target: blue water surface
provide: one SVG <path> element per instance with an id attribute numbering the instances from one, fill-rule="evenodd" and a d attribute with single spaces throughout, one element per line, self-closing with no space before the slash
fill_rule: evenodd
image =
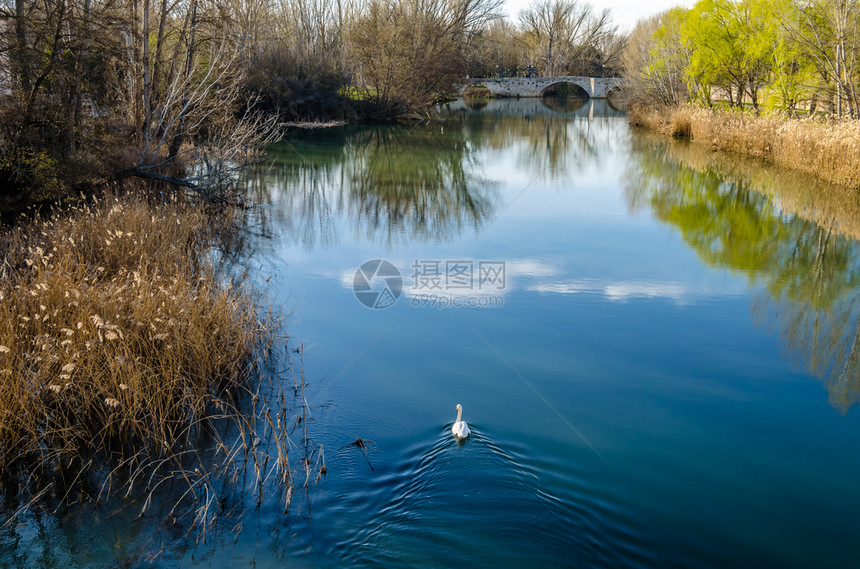
<path id="1" fill-rule="evenodd" d="M 271 152 L 272 161 L 256 178 L 260 208 L 251 213 L 253 245 L 243 262 L 267 279 L 274 302 L 288 310 L 292 346 L 303 342 L 309 437 L 324 448 L 327 471 L 287 516 L 274 504 L 246 514 L 241 532 L 222 527 L 200 544 L 171 532 L 155 533 L 95 506 L 68 518 L 50 518 L 50 528 L 24 523 L 3 543 L 10 566 L 303 567 L 856 567 L 860 548 L 860 415 L 854 405 L 860 386 L 860 250 L 852 208 L 801 208 L 778 192 L 796 189 L 764 183 L 755 163 L 729 170 L 700 150 L 632 130 L 622 114 L 602 101 L 547 105 L 538 99 L 449 104 L 428 124 L 296 131 Z M 402 291 L 391 307 L 370 310 L 354 297 L 356 269 L 374 258 L 390 261 L 402 274 Z M 473 264 L 470 286 L 449 287 L 445 263 Z M 473 435 L 461 445 L 449 433 L 459 402 Z M 479 263 L 504 264 L 504 280 L 480 286 Z M 428 264 L 441 268 L 439 286 L 428 286 Z M 376 278 L 374 290 L 385 291 L 387 282 Z"/>

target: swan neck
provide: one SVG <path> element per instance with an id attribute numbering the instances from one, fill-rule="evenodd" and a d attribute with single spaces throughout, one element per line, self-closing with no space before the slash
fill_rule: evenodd
<path id="1" fill-rule="evenodd" d="M 462 412 L 462 407 L 458 405 L 457 408 L 457 417 L 456 422 L 461 422 Z"/>

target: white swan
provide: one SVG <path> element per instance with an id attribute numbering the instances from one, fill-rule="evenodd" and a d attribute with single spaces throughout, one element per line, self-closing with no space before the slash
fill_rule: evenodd
<path id="1" fill-rule="evenodd" d="M 459 404 L 456 405 L 457 414 L 457 418 L 455 422 L 452 427 L 452 432 L 455 437 L 460 440 L 466 439 L 470 434 L 470 430 L 466 422 L 461 420 L 462 416 L 462 406 Z"/>

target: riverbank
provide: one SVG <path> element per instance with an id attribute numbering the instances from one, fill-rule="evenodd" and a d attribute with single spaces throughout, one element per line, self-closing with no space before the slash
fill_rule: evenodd
<path id="1" fill-rule="evenodd" d="M 270 353 L 277 322 L 268 315 L 259 294 L 250 287 L 233 283 L 219 261 L 221 240 L 235 230 L 231 212 L 188 203 L 183 197 L 159 202 L 150 195 L 135 192 L 94 199 L 47 218 L 24 221 L 0 234 L 0 257 L 4 258 L 0 287 L 0 480 L 6 499 L 24 504 L 44 498 L 53 504 L 66 498 L 100 501 L 118 492 L 151 495 L 163 480 L 173 480 L 185 488 L 178 499 L 193 512 L 202 493 L 212 497 L 217 478 L 241 468 L 233 462 L 247 461 L 256 432 L 257 415 L 240 410 L 243 401 L 254 397 L 256 412 L 268 408 L 261 394 L 261 353 Z M 195 513 L 195 521 L 205 524 L 208 516 Z M 212 472 L 213 458 L 222 469 Z"/>
<path id="2" fill-rule="evenodd" d="M 693 143 L 686 139 L 667 137 L 652 131 L 643 130 L 636 133 L 633 139 L 633 149 L 641 155 L 660 156 L 662 162 L 672 168 L 679 166 L 691 169 L 703 176 L 716 175 L 727 182 L 767 196 L 783 215 L 795 216 L 813 223 L 831 233 L 860 241 L 860 188 L 851 188 L 827 182 L 816 176 L 791 170 L 762 159 L 713 150 L 708 145 Z"/>
<path id="3" fill-rule="evenodd" d="M 309 129 L 330 128 L 344 126 L 348 124 L 346 121 L 340 120 L 330 120 L 328 121 L 299 121 L 301 122 L 291 121 L 279 123 L 279 127 L 286 128 Z"/>
<path id="4" fill-rule="evenodd" d="M 855 188 L 860 186 L 860 126 L 857 121 L 834 121 L 824 122 L 807 119 L 791 119 L 769 116 L 761 116 L 733 111 L 718 111 L 687 106 L 668 108 L 631 108 L 628 113 L 630 125 L 644 127 L 672 137 L 688 138 L 720 150 L 726 150 L 772 161 L 776 164 L 810 174 L 832 183 Z"/>

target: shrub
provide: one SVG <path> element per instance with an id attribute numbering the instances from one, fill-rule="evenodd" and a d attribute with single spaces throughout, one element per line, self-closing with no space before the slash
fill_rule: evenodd
<path id="1" fill-rule="evenodd" d="M 188 496 L 211 491 L 208 470 L 195 458 L 199 440 L 207 439 L 225 454 L 225 465 L 235 458 L 220 441 L 225 431 L 213 426 L 227 422 L 247 456 L 258 417 L 238 411 L 242 392 L 259 392 L 251 367 L 257 354 L 271 346 L 276 323 L 264 314 L 259 299 L 249 288 L 232 284 L 218 268 L 212 244 L 219 224 L 203 209 L 176 200 L 159 205 L 138 195 L 120 199 L 111 197 L 74 208 L 69 215 L 39 219 L 5 231 L 0 238 L 0 253 L 4 259 L 0 284 L 0 467 L 6 481 L 50 479 L 101 482 L 104 487 L 131 487 L 136 477 L 145 474 L 144 492 L 158 486 L 159 477 L 175 477 L 190 484 Z M 111 479 L 120 465 L 127 476 Z M 269 408 L 255 397 L 254 410 Z M 286 461 L 285 450 L 278 445 L 279 460 Z"/>
<path id="2" fill-rule="evenodd" d="M 16 148 L 0 156 L 0 211 L 19 211 L 30 204 L 58 198 L 66 193 L 67 187 L 58 170 L 57 163 L 47 153 L 28 148 Z"/>

